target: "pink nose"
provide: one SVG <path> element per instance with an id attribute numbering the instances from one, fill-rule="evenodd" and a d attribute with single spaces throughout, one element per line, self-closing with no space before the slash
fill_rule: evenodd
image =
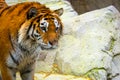
<path id="1" fill-rule="evenodd" d="M 49 44 L 53 46 L 56 45 L 58 45 L 58 41 L 56 40 L 52 40 L 54 41 L 49 41 Z"/>

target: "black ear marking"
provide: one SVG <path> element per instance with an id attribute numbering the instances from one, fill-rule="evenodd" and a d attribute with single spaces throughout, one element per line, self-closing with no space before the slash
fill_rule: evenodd
<path id="1" fill-rule="evenodd" d="M 31 19 L 31 18 L 36 16 L 37 14 L 37 9 L 35 7 L 31 7 L 33 8 L 30 8 L 27 14 L 27 19 Z"/>

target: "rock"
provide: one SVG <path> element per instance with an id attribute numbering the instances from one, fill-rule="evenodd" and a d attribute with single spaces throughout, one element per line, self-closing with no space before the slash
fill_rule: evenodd
<path id="1" fill-rule="evenodd" d="M 70 75 L 66 75 L 54 74 L 47 75 L 45 74 L 35 74 L 35 78 L 37 78 L 34 80 L 59 80 L 57 79 L 62 80 L 91 80 L 88 78 L 78 77 Z M 41 76 L 41 77 L 40 78 L 40 76 Z"/>
<path id="2" fill-rule="evenodd" d="M 56 59 L 56 63 L 61 71 L 66 74 L 81 75 L 86 75 L 86 73 L 91 71 L 92 70 L 97 69 L 98 74 L 101 70 L 98 69 L 103 69 L 104 71 L 104 73 L 98 75 L 104 75 L 100 77 L 98 78 L 100 79 L 95 79 L 97 78 L 94 74 L 93 77 L 94 77 L 93 80 L 105 80 L 107 79 L 106 72 L 107 74 L 111 73 L 112 77 L 114 77 L 114 75 L 119 74 L 120 71 L 116 71 L 118 72 L 113 74 L 113 73 L 115 69 L 111 63 L 113 63 L 113 59 L 116 63 L 115 67 L 120 67 L 119 63 L 120 60 L 115 61 L 114 58 L 115 54 L 119 54 L 120 47 L 119 46 L 119 35 L 120 31 L 119 26 L 120 22 L 120 15 L 118 11 L 112 6 L 108 7 L 103 9 L 90 12 L 87 13 L 76 17 L 77 18 L 71 19 L 73 20 L 71 25 L 70 25 L 71 29 L 70 33 L 68 33 L 62 37 L 60 41 L 60 45 L 59 49 L 57 53 Z M 113 70 L 113 72 L 110 71 Z M 119 59 L 118 57 L 117 59 Z M 106 79 L 105 77 L 106 75 Z M 72 28 L 71 26 L 72 25 Z"/>
<path id="3" fill-rule="evenodd" d="M 111 76 L 108 77 L 113 79 L 111 80 L 120 80 L 120 54 L 116 55 L 114 55 L 112 65 Z"/>
<path id="4" fill-rule="evenodd" d="M 89 78 L 83 77 L 78 77 L 70 75 L 63 75 L 57 74 L 43 73 L 36 73 L 34 79 L 35 80 L 91 80 Z M 17 80 L 21 80 L 19 75 L 18 77 L 17 75 Z"/>
<path id="5" fill-rule="evenodd" d="M 53 51 L 46 51 L 47 55 L 46 56 L 48 57 L 43 60 L 48 60 L 47 62 L 45 61 L 43 62 L 45 63 L 49 63 L 51 62 L 51 70 L 50 67 L 48 72 L 56 71 L 54 71 L 55 66 L 54 68 L 53 64 L 57 64 L 57 68 L 56 73 L 69 74 L 79 76 L 88 76 L 94 80 L 101 80 L 114 79 L 118 77 L 119 75 L 119 71 L 116 72 L 115 70 L 120 67 L 119 61 L 117 57 L 114 58 L 115 55 L 119 54 L 120 49 L 119 44 L 119 35 L 120 31 L 119 27 L 120 21 L 120 15 L 116 8 L 112 6 L 109 7 L 105 8 L 102 9 L 89 12 L 82 15 L 77 16 L 70 19 L 63 19 L 63 22 L 65 26 L 64 29 L 64 34 L 61 38 L 59 42 L 59 48 Z M 55 56 L 52 59 L 53 62 L 50 61 L 49 56 Z M 44 68 L 40 67 L 38 68 L 42 68 L 42 71 L 44 71 Z M 116 63 L 114 66 L 113 63 Z M 39 63 L 40 65 L 42 64 L 40 63 Z"/>
<path id="6" fill-rule="evenodd" d="M 104 68 L 101 68 L 97 69 L 99 68 L 95 68 L 91 70 L 86 73 L 85 76 L 89 77 L 91 80 L 109 80 L 107 78 L 107 74 L 106 70 L 102 69 Z"/>

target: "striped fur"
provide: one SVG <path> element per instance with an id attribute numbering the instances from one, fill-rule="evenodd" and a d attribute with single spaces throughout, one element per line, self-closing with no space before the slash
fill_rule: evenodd
<path id="1" fill-rule="evenodd" d="M 62 23 L 59 17 L 63 13 L 63 9 L 62 8 L 57 10 L 51 10 L 44 5 L 41 4 L 37 2 L 26 2 L 22 3 L 19 3 L 15 5 L 12 6 L 8 6 L 4 8 L 0 11 L 0 53 L 0 67 L 2 78 L 2 80 L 16 80 L 16 72 L 18 72 L 19 70 L 22 80 L 33 80 L 34 70 L 35 63 L 37 58 L 39 54 L 41 49 L 47 49 L 56 48 L 58 44 L 59 37 L 61 36 L 63 27 Z"/>

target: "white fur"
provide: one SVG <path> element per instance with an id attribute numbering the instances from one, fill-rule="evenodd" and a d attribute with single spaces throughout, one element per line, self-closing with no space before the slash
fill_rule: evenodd
<path id="1" fill-rule="evenodd" d="M 55 17 L 54 22 L 55 26 L 59 28 L 60 26 L 60 25 Z"/>
<path id="2" fill-rule="evenodd" d="M 46 27 L 46 31 L 48 31 L 48 28 L 49 24 L 45 19 L 44 21 L 44 17 L 40 22 L 40 27 Z M 44 25 L 41 25 L 42 22 Z M 41 31 L 46 32 L 44 30 Z"/>

